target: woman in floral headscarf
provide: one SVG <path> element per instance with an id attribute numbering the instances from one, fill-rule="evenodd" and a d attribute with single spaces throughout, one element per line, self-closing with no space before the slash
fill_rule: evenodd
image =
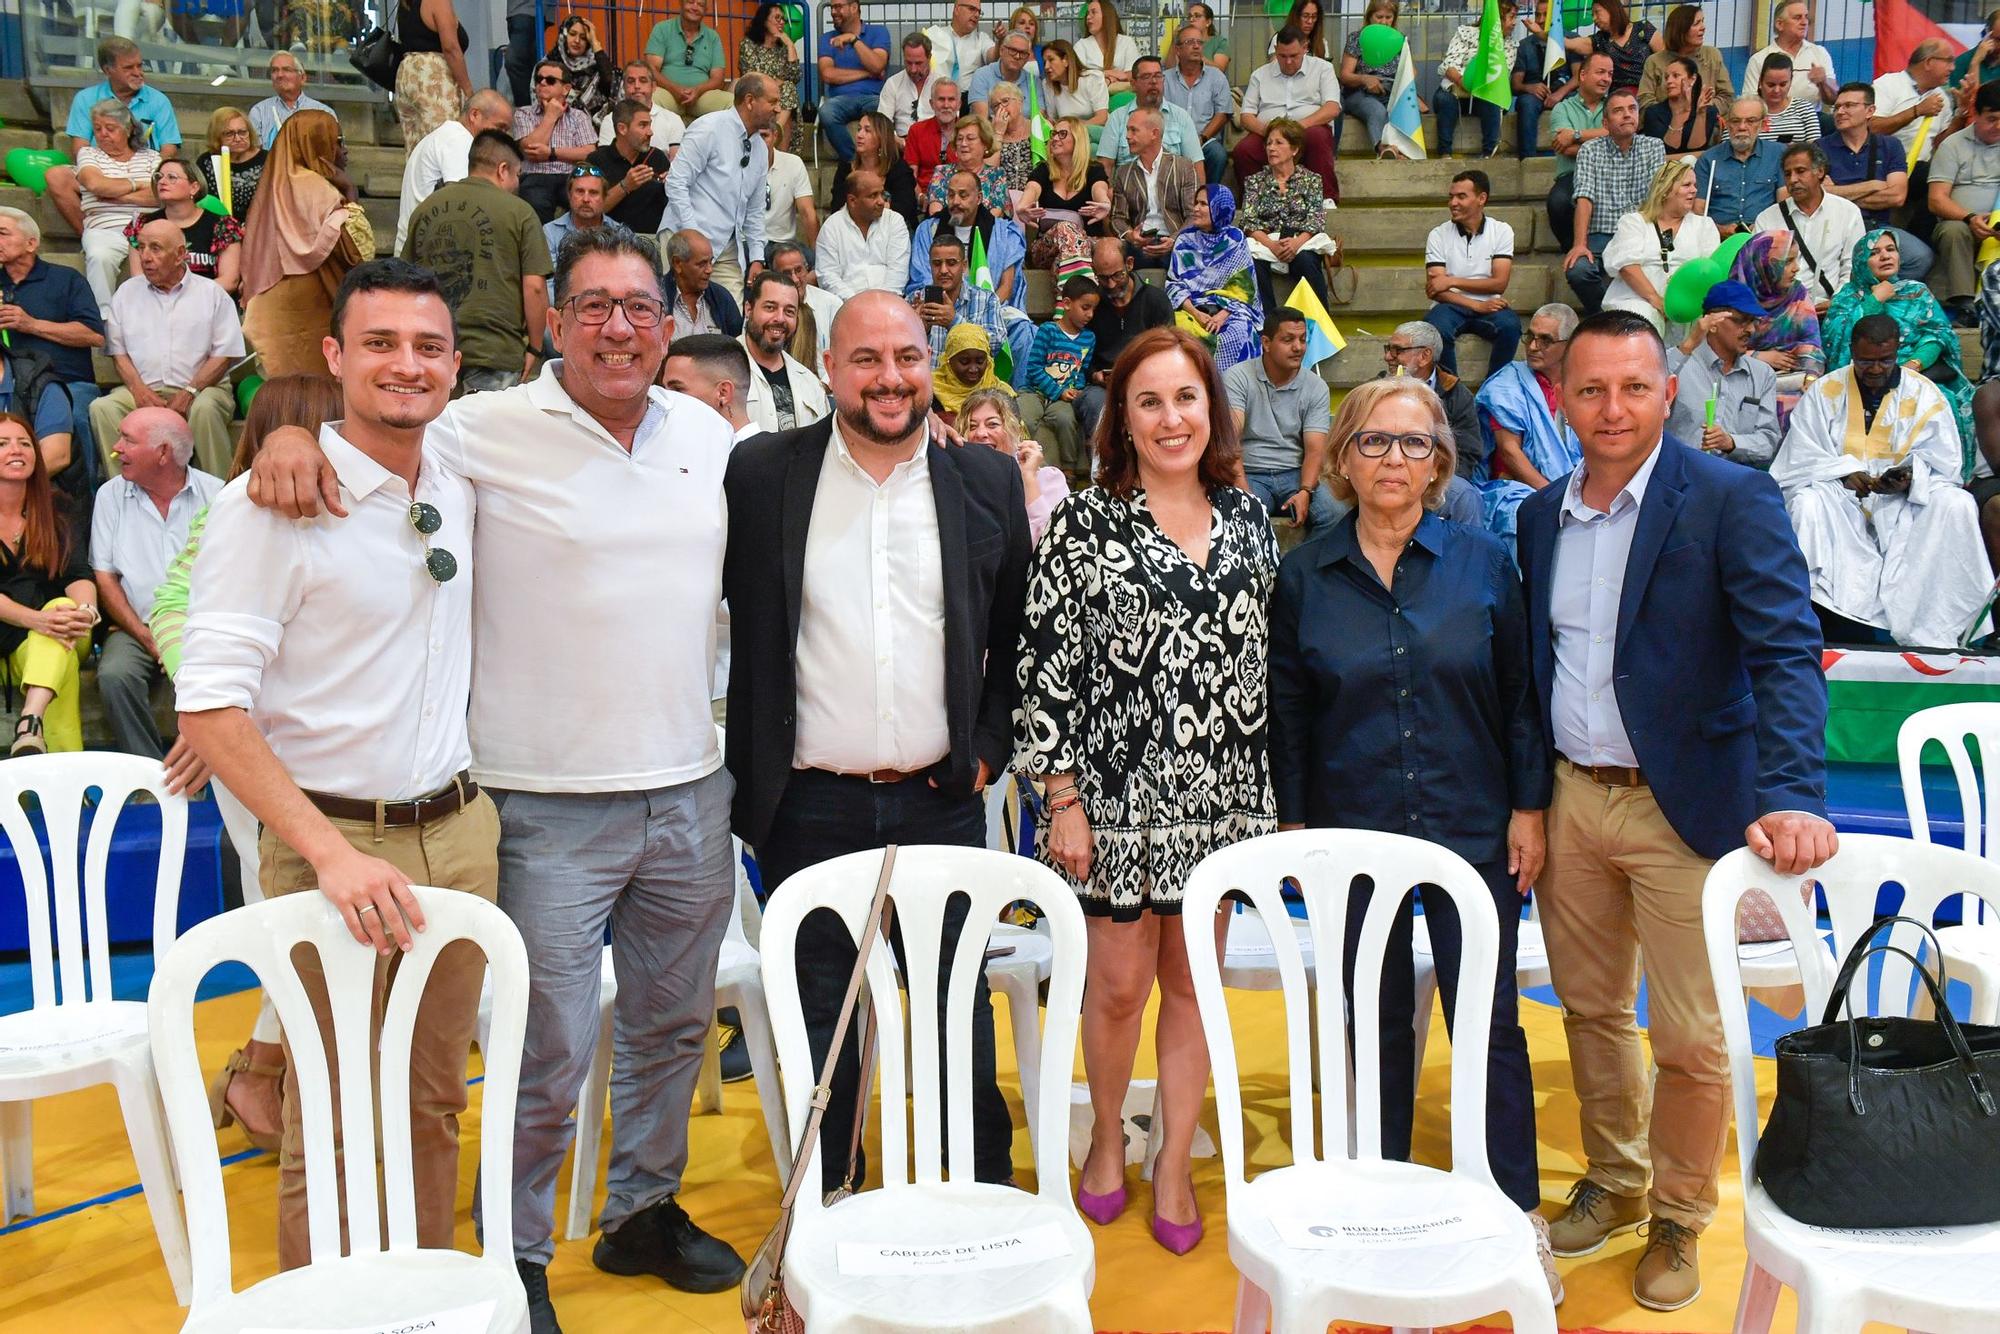
<path id="1" fill-rule="evenodd" d="M 548 58 L 560 62 L 568 76 L 569 105 L 583 111 L 594 125 L 612 108 L 622 93 L 622 81 L 611 57 L 600 45 L 593 23 L 581 14 L 573 14 L 560 25 Z"/>
<path id="2" fill-rule="evenodd" d="M 1263 316 L 1248 239 L 1234 224 L 1236 205 L 1233 193 L 1221 185 L 1209 185 L 1197 196 L 1187 224 L 1176 237 L 1169 259 L 1167 291 L 1180 327 L 1206 342 L 1213 352 L 1222 370 L 1258 355 Z"/>
<path id="3" fill-rule="evenodd" d="M 1805 286 L 1797 280 L 1798 255 L 1796 239 L 1789 230 L 1780 229 L 1754 235 L 1738 254 L 1728 277 L 1749 287 L 1763 307 L 1770 324 L 1754 340 L 1750 352 L 1783 374 L 1818 375 L 1826 369 L 1822 340 L 1814 304 Z"/>
<path id="4" fill-rule="evenodd" d="M 1893 318 L 1901 334 L 1899 361 L 1932 381 L 1951 405 L 1958 424 L 1968 475 L 1975 460 L 1976 445 L 1971 413 L 1973 384 L 1963 372 L 1958 335 L 1930 289 L 1923 282 L 1896 279 L 1901 258 L 1895 234 L 1885 227 L 1869 230 L 1854 248 L 1849 281 L 1832 298 L 1822 330 L 1828 372 L 1840 369 L 1850 362 L 1854 324 L 1868 315 L 1885 314 Z"/>

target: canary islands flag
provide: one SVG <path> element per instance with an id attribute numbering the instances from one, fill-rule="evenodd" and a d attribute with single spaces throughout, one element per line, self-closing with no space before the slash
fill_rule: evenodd
<path id="1" fill-rule="evenodd" d="M 1421 107 L 1417 91 L 1414 66 L 1408 42 L 1404 41 L 1399 57 L 1397 70 L 1388 99 L 1389 112 L 1383 135 L 1383 142 L 1399 151 L 1407 158 L 1421 160 L 1427 158 Z"/>
<path id="2" fill-rule="evenodd" d="M 1563 66 L 1568 58 L 1565 49 L 1566 34 L 1563 25 L 1562 0 L 1551 0 L 1546 28 L 1546 45 L 1542 73 L 1545 80 Z"/>
<path id="3" fill-rule="evenodd" d="M 1346 345 L 1344 337 L 1310 285 L 1302 280 L 1295 284 L 1284 305 L 1305 315 L 1308 332 L 1308 339 L 1303 368 L 1309 370 L 1322 361 L 1344 350 Z M 1309 261 L 1316 262 L 1318 256 L 1307 256 Z"/>

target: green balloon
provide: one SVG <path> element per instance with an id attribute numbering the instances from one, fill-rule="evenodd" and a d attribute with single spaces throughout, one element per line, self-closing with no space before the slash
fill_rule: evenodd
<path id="1" fill-rule="evenodd" d="M 1745 229 L 1726 239 L 1712 257 L 1719 265 L 1725 278 L 1731 276 L 1738 255 L 1751 238 L 1752 233 Z"/>
<path id="2" fill-rule="evenodd" d="M 240 414 L 247 416 L 252 400 L 265 381 L 264 376 L 252 374 L 239 381 L 236 386 L 236 396 Z"/>
<path id="3" fill-rule="evenodd" d="M 1389 64 L 1397 60 L 1404 46 L 1404 35 L 1395 28 L 1382 24 L 1371 24 L 1362 28 L 1359 34 L 1359 50 L 1362 63 L 1369 66 L 1380 66 Z"/>
<path id="4" fill-rule="evenodd" d="M 51 167 L 68 164 L 69 158 L 58 149 L 15 148 L 6 153 L 5 164 L 8 177 L 38 194 L 44 192 L 47 173 Z"/>
<path id="5" fill-rule="evenodd" d="M 1664 298 L 1664 312 L 1668 320 L 1682 324 L 1692 323 L 1701 317 L 1703 301 L 1710 289 L 1727 277 L 1727 269 L 1716 262 L 1715 256 L 1711 255 L 1684 265 L 1670 276 Z"/>
<path id="6" fill-rule="evenodd" d="M 203 196 L 198 202 L 197 206 L 219 217 L 227 216 L 227 212 L 218 196 L 211 193 Z"/>

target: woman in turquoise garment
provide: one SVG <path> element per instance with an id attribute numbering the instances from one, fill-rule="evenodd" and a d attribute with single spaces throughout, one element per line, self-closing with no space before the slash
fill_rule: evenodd
<path id="1" fill-rule="evenodd" d="M 1974 385 L 1963 371 L 1958 333 L 1925 283 L 1912 280 L 1897 281 L 1899 250 L 1894 233 L 1885 227 L 1868 231 L 1854 248 L 1850 279 L 1833 297 L 1822 323 L 1822 338 L 1829 372 L 1843 368 L 1850 360 L 1854 324 L 1867 315 L 1888 314 L 1901 332 L 1899 361 L 1930 379 L 1950 403 L 1959 429 L 1965 476 L 1969 477 L 1976 458 L 1976 442 L 1971 413 Z"/>

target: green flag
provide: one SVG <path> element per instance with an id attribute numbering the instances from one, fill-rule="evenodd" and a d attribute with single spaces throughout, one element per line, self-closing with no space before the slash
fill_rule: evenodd
<path id="1" fill-rule="evenodd" d="M 1465 90 L 1470 98 L 1486 101 L 1504 109 L 1512 108 L 1511 67 L 1506 55 L 1504 36 L 1500 24 L 1498 0 L 1485 0 L 1477 51 L 1462 73 Z M 1451 145 L 1443 145 L 1447 152 Z"/>
<path id="2" fill-rule="evenodd" d="M 1027 96 L 1032 161 L 1042 163 L 1047 161 L 1049 139 L 1052 128 L 1051 123 L 1042 115 L 1039 97 L 1039 78 L 1031 72 L 1027 76 L 1028 89 Z"/>
<path id="3" fill-rule="evenodd" d="M 973 287 L 991 293 L 996 286 L 982 235 L 975 226 L 973 230 L 969 261 L 969 270 Z M 1011 380 L 1012 368 L 1011 354 L 1006 342 L 1002 340 L 991 350 L 996 372 L 1004 380 Z"/>

